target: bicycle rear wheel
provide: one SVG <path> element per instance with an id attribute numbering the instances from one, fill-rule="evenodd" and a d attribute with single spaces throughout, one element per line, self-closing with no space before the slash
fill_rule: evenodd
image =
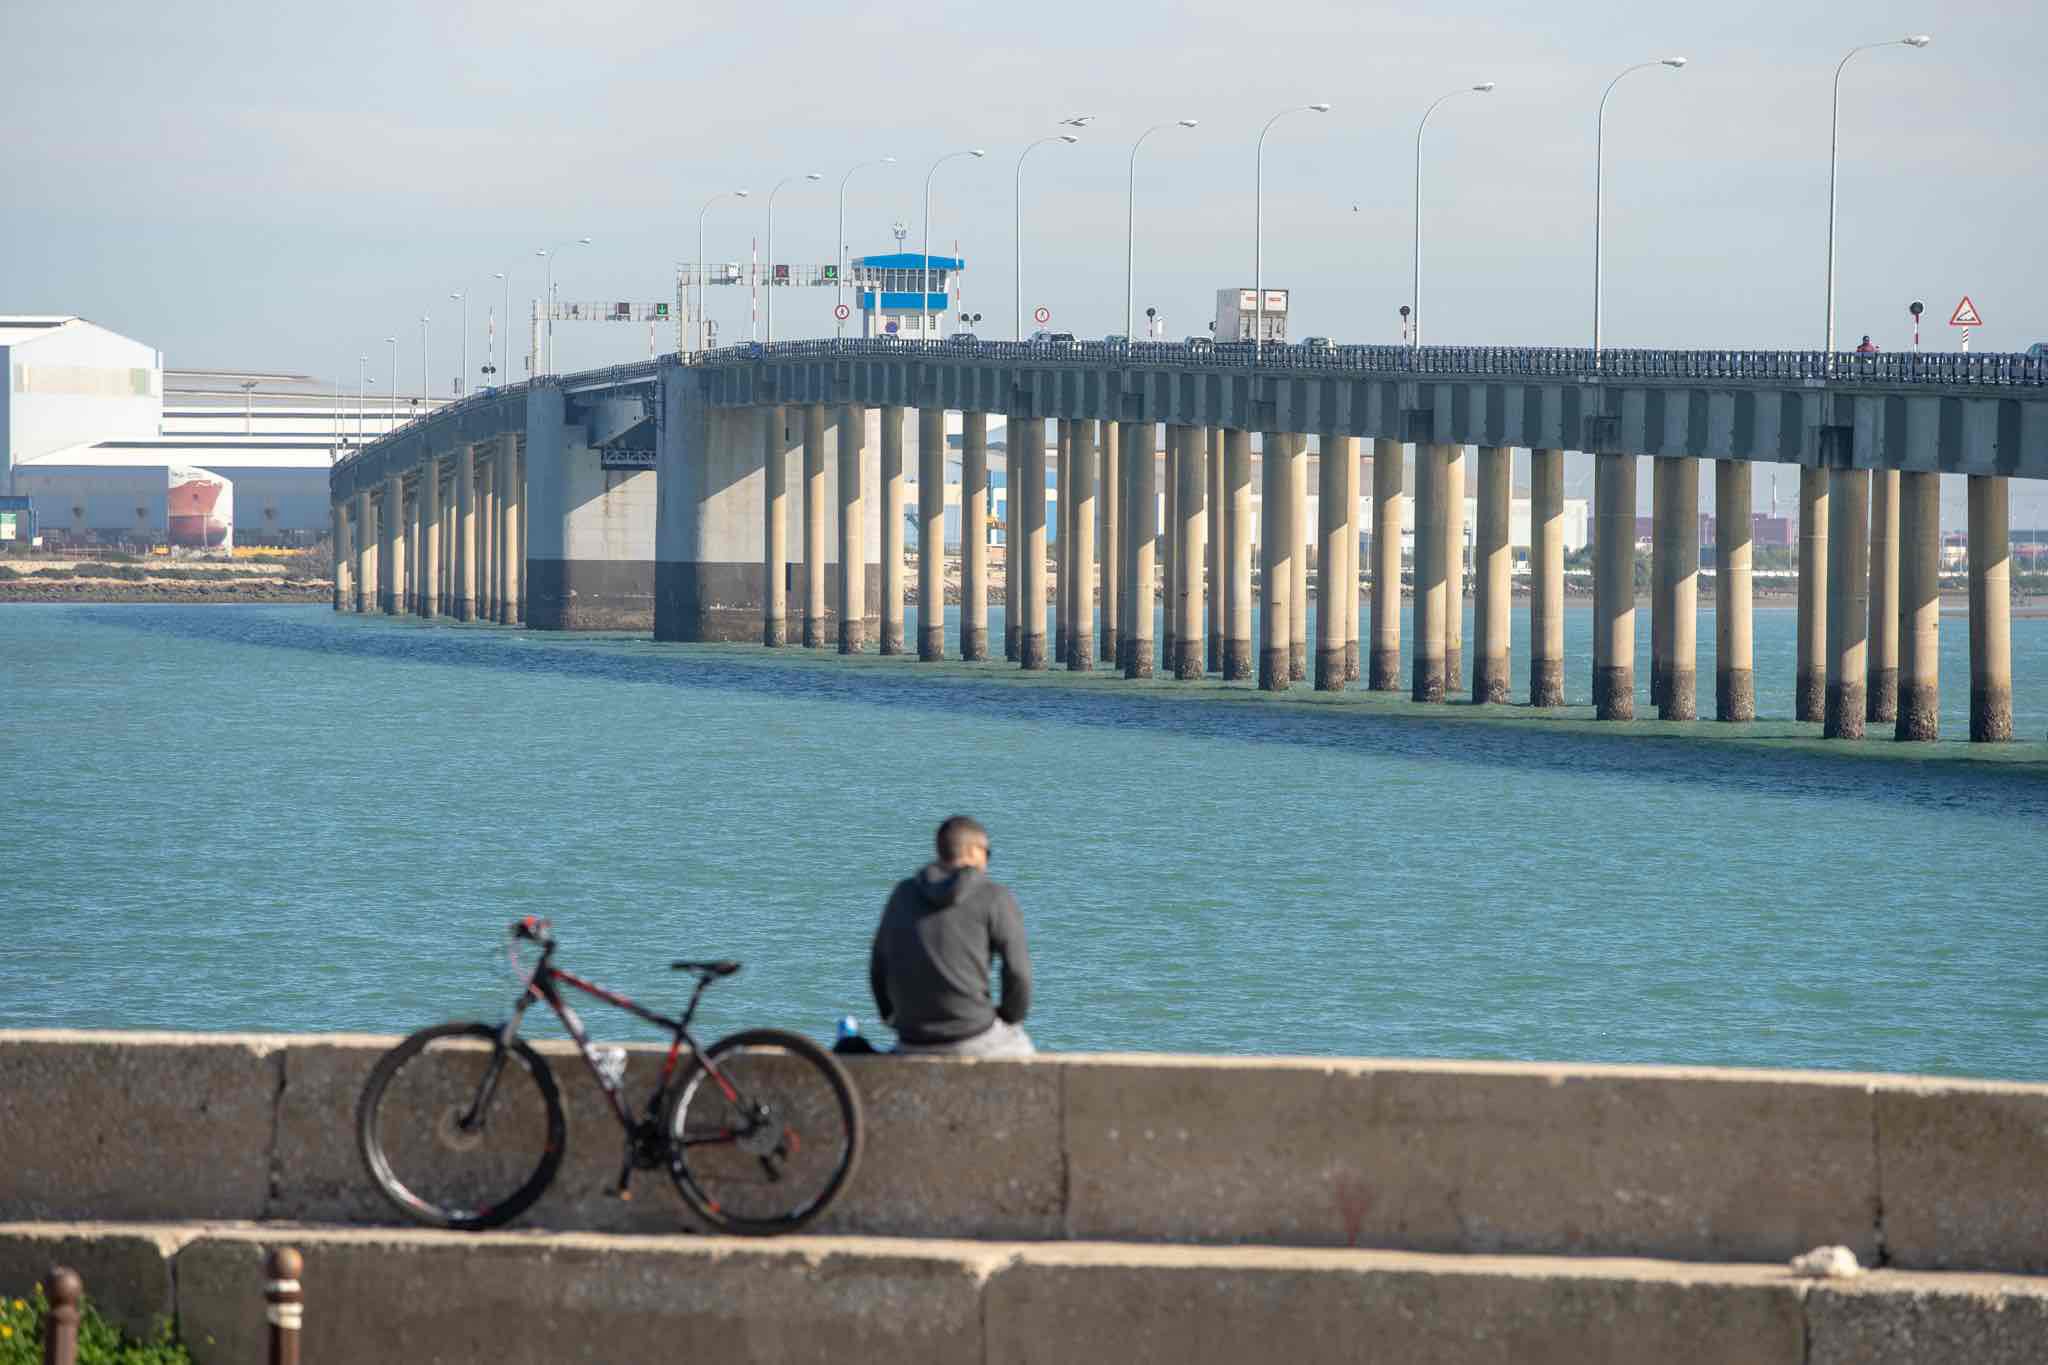
<path id="1" fill-rule="evenodd" d="M 720 1040 L 694 1062 L 673 1093 L 665 1123 L 670 1142 L 670 1173 L 681 1195 L 700 1216 L 720 1231 L 769 1236 L 797 1230 L 821 1214 L 843 1189 L 858 1163 L 861 1137 L 861 1108 L 848 1076 L 834 1058 L 806 1037 L 778 1030 L 750 1030 Z"/>
<path id="2" fill-rule="evenodd" d="M 451 1023 L 424 1029 L 404 1039 L 377 1063 L 358 1102 L 357 1139 L 367 1170 L 384 1194 L 407 1215 L 428 1225 L 463 1230 L 498 1227 L 527 1209 L 548 1187 L 564 1158 L 566 1128 L 556 1083 L 544 1059 L 522 1040 L 501 1050 L 496 1027 L 482 1023 Z"/>

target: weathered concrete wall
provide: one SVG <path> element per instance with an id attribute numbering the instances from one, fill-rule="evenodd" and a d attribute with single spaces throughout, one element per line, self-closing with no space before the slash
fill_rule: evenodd
<path id="1" fill-rule="evenodd" d="M 170 1310 L 202 1360 L 259 1361 L 265 1352 L 262 1257 L 270 1246 L 293 1245 L 304 1254 L 304 1359 L 330 1365 L 393 1361 L 538 1363 L 667 1359 L 685 1350 L 733 1361 L 987 1362 L 1333 1360 L 1431 1361 L 1436 1365 L 1583 1365 L 1675 1361 L 1696 1365 L 1896 1365 L 1941 1361 L 2007 1365 L 2039 1361 L 2048 1342 L 2048 1283 L 2016 1277 L 1884 1271 L 1839 1284 L 1796 1280 L 1780 1267 L 1606 1259 L 1454 1256 L 1395 1252 L 799 1237 L 779 1241 L 296 1228 L 0 1226 L 0 1287 L 14 1293 L 55 1259 L 78 1267 L 92 1296 L 123 1318 Z"/>
<path id="2" fill-rule="evenodd" d="M 596 444 L 628 428 L 642 416 L 639 399 L 593 399 L 568 405 L 560 389 L 541 387 L 529 390 L 526 418 L 527 448 L 525 617 L 530 628 L 571 630 L 651 630 L 654 617 L 654 572 L 657 495 L 655 470 L 605 469 Z"/>
<path id="3" fill-rule="evenodd" d="M 1012 1062 L 854 1059 L 869 1132 L 861 1171 L 819 1231 L 903 1236 L 1148 1241 L 1777 1262 L 1824 1242 L 1848 1244 L 1866 1264 L 2048 1273 L 2048 1086 L 1877 1076 L 1664 1068 L 1076 1055 Z M 388 1038 L 353 1035 L 225 1036 L 0 1032 L 0 1092 L 10 1103 L 0 1161 L 0 1220 L 261 1218 L 353 1223 L 399 1222 L 360 1168 L 352 1127 L 356 1095 Z M 602 1194 L 616 1173 L 621 1141 L 583 1065 L 564 1044 L 542 1043 L 562 1083 L 570 1127 L 563 1174 L 524 1226 L 624 1232 L 670 1232 L 690 1220 L 661 1175 L 641 1175 L 631 1204 Z M 660 1054 L 643 1046 L 629 1056 L 628 1089 L 645 1094 Z"/>

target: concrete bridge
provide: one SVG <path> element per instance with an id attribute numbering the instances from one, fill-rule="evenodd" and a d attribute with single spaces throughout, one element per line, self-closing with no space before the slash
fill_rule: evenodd
<path id="1" fill-rule="evenodd" d="M 659 640 L 789 640 L 861 650 L 874 620 L 882 653 L 948 654 L 942 613 L 923 613 L 919 640 L 904 639 L 905 419 L 916 409 L 918 601 L 942 602 L 946 414 L 962 413 L 961 526 L 981 526 L 991 505 L 987 416 L 1001 414 L 1009 430 L 1007 657 L 1027 669 L 1117 667 L 1127 676 L 1258 678 L 1261 687 L 1368 685 L 1436 702 L 1465 687 L 1461 555 L 1467 478 L 1477 494 L 1470 685 L 1475 701 L 1508 701 L 1510 449 L 1533 450 L 1529 703 L 1563 703 L 1563 451 L 1596 457 L 1594 705 L 1602 719 L 1634 717 L 1636 480 L 1640 456 L 1654 458 L 1653 703 L 1664 719 L 1695 717 L 1699 459 L 1715 462 L 1717 717 L 1754 719 L 1749 534 L 1753 464 L 1796 464 L 1801 473 L 1797 715 L 1844 739 L 1884 721 L 1905 741 L 1936 738 L 1940 473 L 1968 476 L 1972 739 L 2012 737 L 2007 479 L 2048 477 L 2048 360 L 2008 355 L 1346 346 L 950 341 L 820 340 L 736 347 L 497 388 L 442 409 L 371 444 L 334 467 L 335 608 L 489 620 L 546 629 L 650 629 Z M 965 535 L 957 657 L 989 657 L 986 537 Z M 1373 583 L 1371 619 L 1361 623 L 1356 590 L 1308 636 L 1308 561 L 1330 582 Z M 1402 677 L 1400 593 L 1402 510 L 1412 496 L 1415 528 L 1412 666 Z M 1046 423 L 1056 424 L 1059 600 L 1048 607 Z M 1360 449 L 1371 446 L 1374 563 L 1357 564 Z M 1308 438 L 1319 443 L 1319 525 L 1308 526 Z M 1264 467 L 1261 528 L 1251 527 L 1253 433 Z M 1402 446 L 1414 446 L 1415 487 L 1407 488 Z"/>

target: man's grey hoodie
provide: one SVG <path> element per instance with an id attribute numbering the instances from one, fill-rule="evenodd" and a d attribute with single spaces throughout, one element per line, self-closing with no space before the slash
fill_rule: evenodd
<path id="1" fill-rule="evenodd" d="M 1025 1020 L 1030 1006 L 1031 968 L 1021 913 L 1012 893 L 976 868 L 953 869 L 934 863 L 895 886 L 877 930 L 871 952 L 870 985 L 878 1011 L 902 1041 L 914 1044 L 952 1043 L 985 1032 L 997 1018 L 1014 1025 Z M 992 957 L 1002 959 L 1001 1006 L 991 1000 L 989 980 Z"/>

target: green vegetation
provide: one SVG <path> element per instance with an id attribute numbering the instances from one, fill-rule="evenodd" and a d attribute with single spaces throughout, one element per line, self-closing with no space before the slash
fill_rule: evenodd
<path id="1" fill-rule="evenodd" d="M 170 1322 L 163 1322 L 153 1340 L 139 1341 L 104 1319 L 88 1298 L 84 1304 L 78 1335 L 77 1365 L 192 1365 L 192 1356 L 177 1339 Z M 42 1331 L 48 1305 L 40 1285 L 27 1297 L 10 1297 L 0 1301 L 0 1365 L 38 1365 L 42 1359 Z"/>

